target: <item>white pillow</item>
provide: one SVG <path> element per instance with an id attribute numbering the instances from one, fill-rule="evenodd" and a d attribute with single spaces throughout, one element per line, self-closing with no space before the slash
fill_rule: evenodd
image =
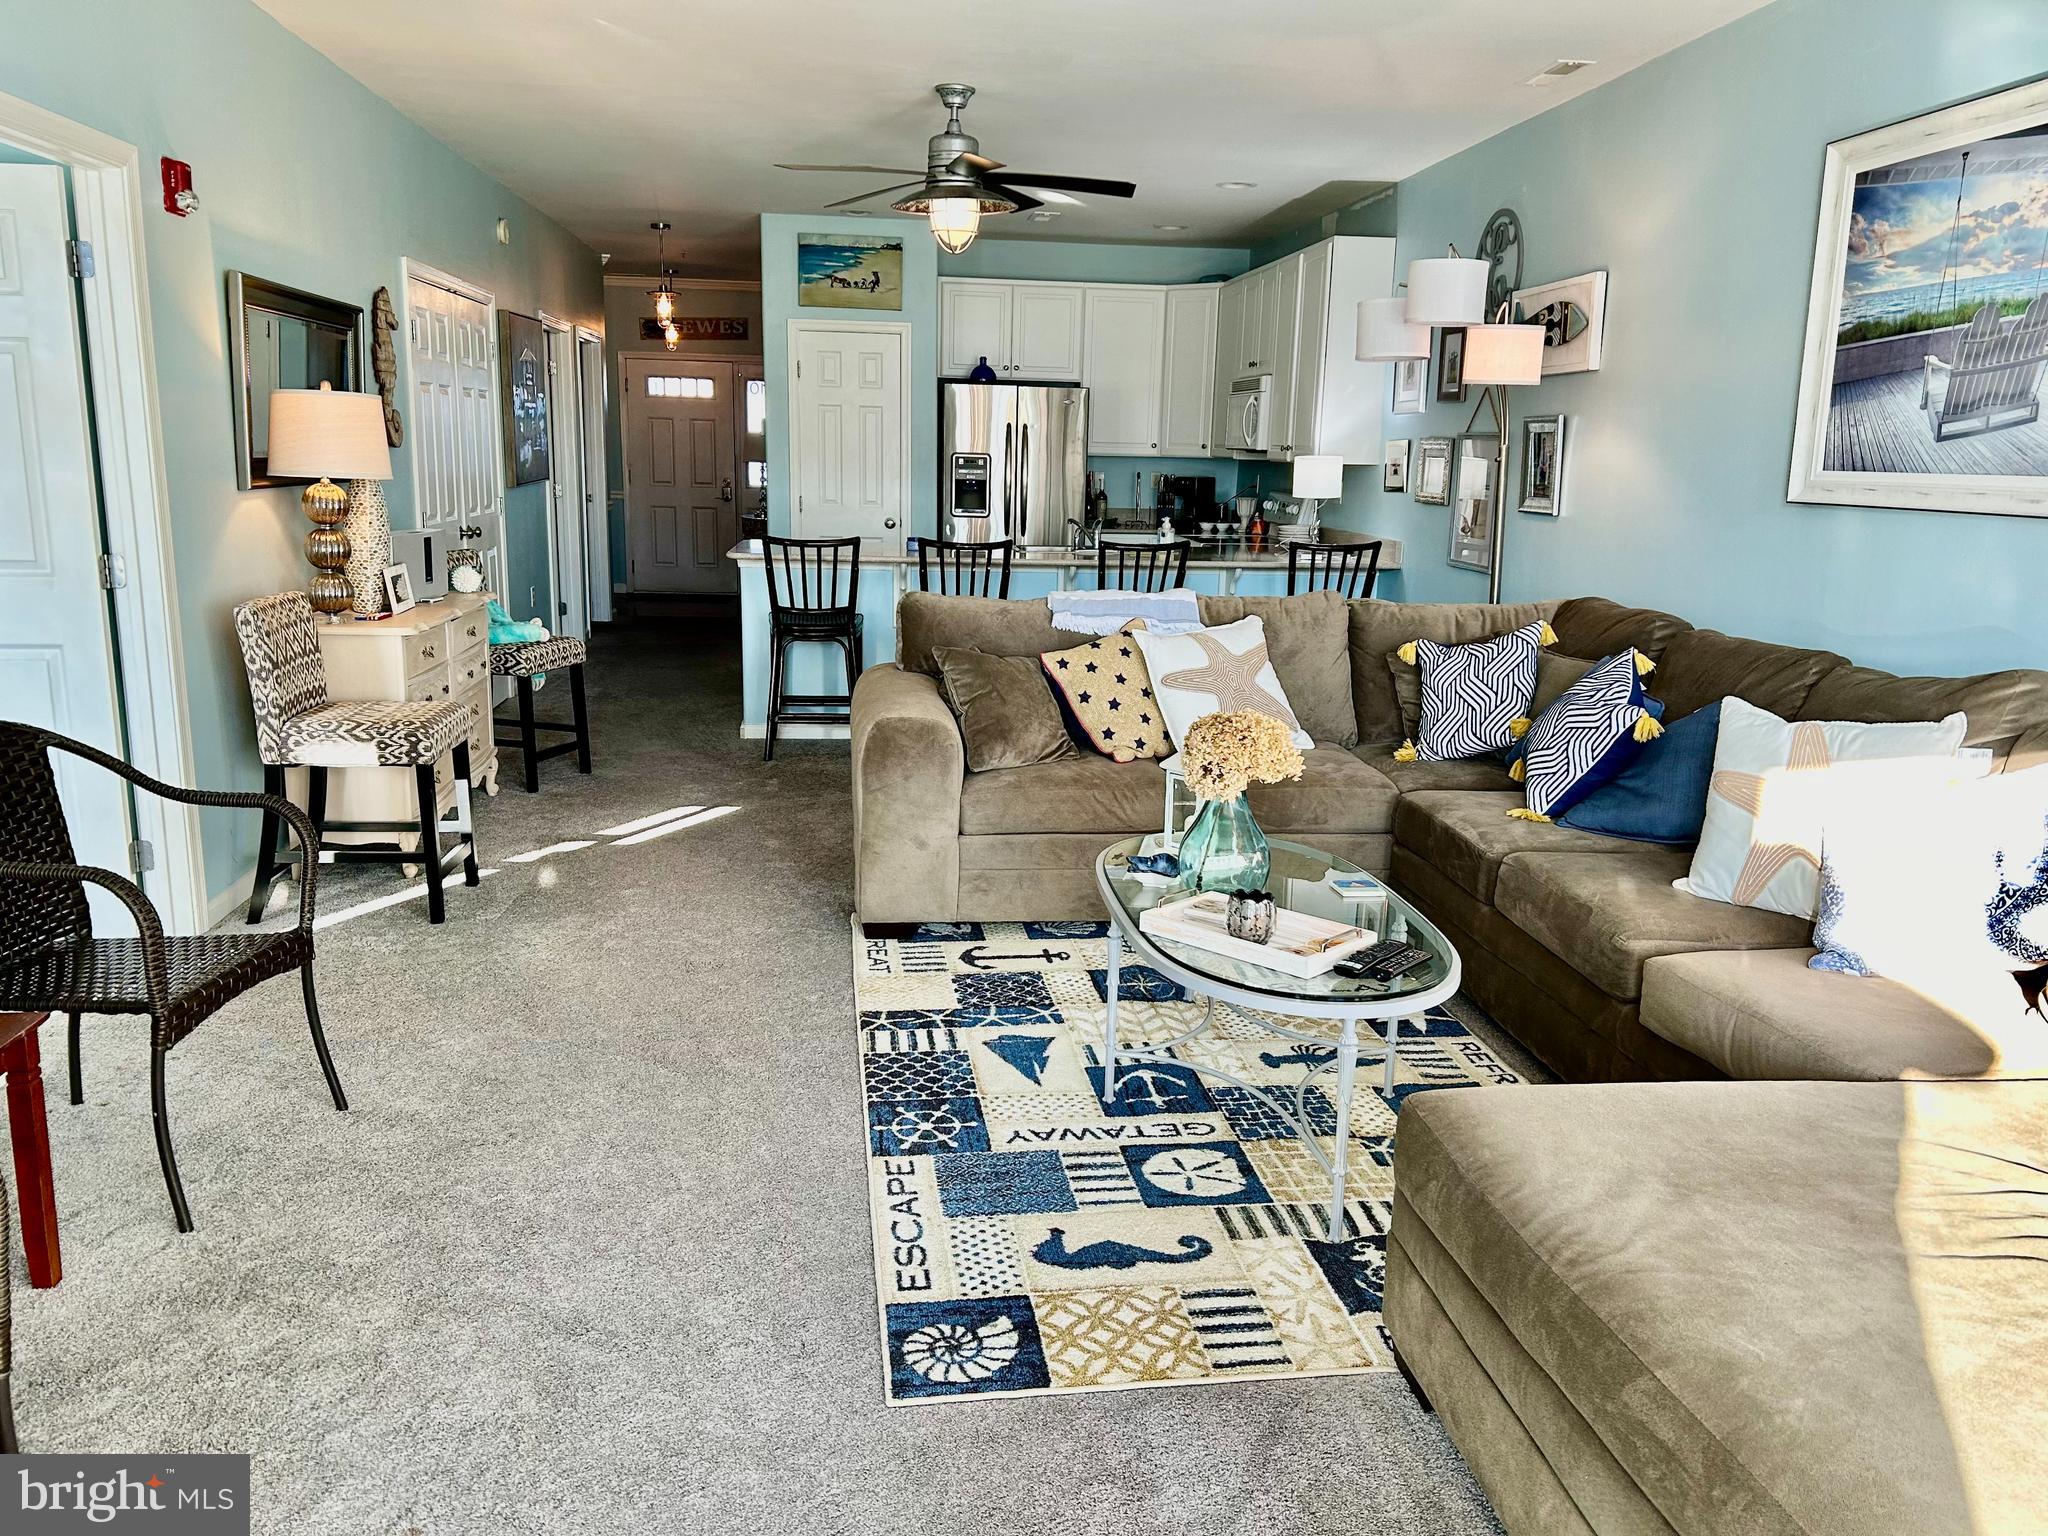
<path id="1" fill-rule="evenodd" d="M 1917 794 L 1952 776 L 1981 777 L 1989 764 L 1980 757 L 1962 765 L 1954 762 L 1967 730 L 1967 717 L 1960 711 L 1934 723 L 1789 722 L 1732 696 L 1724 700 L 1703 829 L 1688 876 L 1675 886 L 1699 897 L 1811 918 L 1817 914 L 1822 832 L 1830 814 L 1863 801 L 1883 801 L 1895 816 L 1910 817 Z M 1848 765 L 1904 760 L 1926 763 L 1913 783 L 1850 769 Z"/>
<path id="2" fill-rule="evenodd" d="M 1176 748 L 1185 744 L 1187 731 L 1197 719 L 1212 713 L 1251 710 L 1277 718 L 1290 728 L 1294 744 L 1303 750 L 1313 747 L 1313 739 L 1301 729 L 1268 656 L 1262 619 L 1254 615 L 1230 624 L 1173 635 L 1133 631 L 1151 679 L 1153 692 Z"/>
<path id="3" fill-rule="evenodd" d="M 1855 975 L 1880 975 L 1906 982 L 1930 996 L 1959 1003 L 1984 996 L 1999 1011 L 2018 1010 L 2023 1001 L 2008 979 L 2011 972 L 2048 963 L 2048 766 L 1935 789 L 1904 818 L 1865 808 L 1831 818 L 1824 834 L 1820 908 L 1812 967 Z"/>

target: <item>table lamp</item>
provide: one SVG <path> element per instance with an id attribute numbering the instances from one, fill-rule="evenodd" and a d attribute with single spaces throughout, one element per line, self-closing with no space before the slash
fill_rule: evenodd
<path id="1" fill-rule="evenodd" d="M 273 476 L 315 478 L 302 494 L 302 507 L 314 526 L 305 539 L 305 553 L 316 572 L 308 591 L 313 608 L 336 622 L 345 611 L 373 617 L 386 611 L 381 573 L 390 562 L 390 525 L 380 482 L 392 477 L 380 395 L 336 390 L 324 382 L 318 389 L 284 389 L 271 392 L 267 466 Z M 336 477 L 350 481 L 347 492 L 333 482 Z"/>
<path id="2" fill-rule="evenodd" d="M 1300 455 L 1292 460 L 1291 495 L 1304 505 L 1297 524 L 1312 538 L 1319 533 L 1317 511 L 1321 501 L 1341 497 L 1344 460 L 1340 455 Z"/>

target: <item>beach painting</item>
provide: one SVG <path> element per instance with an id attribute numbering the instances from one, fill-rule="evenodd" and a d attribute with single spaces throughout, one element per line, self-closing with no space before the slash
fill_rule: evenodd
<path id="1" fill-rule="evenodd" d="M 813 234 L 798 235 L 798 298 L 800 306 L 901 311 L 903 246 L 900 238 Z"/>
<path id="2" fill-rule="evenodd" d="M 1829 145 L 1791 485 L 1792 500 L 2048 516 L 2048 145 L 2048 83 L 2037 83 Z"/>

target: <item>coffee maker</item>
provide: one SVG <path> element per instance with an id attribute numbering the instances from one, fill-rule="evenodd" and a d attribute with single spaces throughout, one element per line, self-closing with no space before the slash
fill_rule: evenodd
<path id="1" fill-rule="evenodd" d="M 1160 513 L 1170 518 L 1175 531 L 1183 535 L 1194 534 L 1201 523 L 1214 521 L 1216 517 L 1215 480 L 1214 475 L 1167 475 L 1162 477 L 1158 495 Z"/>

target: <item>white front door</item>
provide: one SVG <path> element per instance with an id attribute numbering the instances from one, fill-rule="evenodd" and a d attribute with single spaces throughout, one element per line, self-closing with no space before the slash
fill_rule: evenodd
<path id="1" fill-rule="evenodd" d="M 552 632 L 586 638 L 589 634 L 584 517 L 582 437 L 576 343 L 572 329 L 550 325 L 547 330 L 549 420 L 551 443 L 549 491 L 553 548 L 551 570 L 555 612 L 546 619 Z"/>
<path id="2" fill-rule="evenodd" d="M 410 424 L 419 526 L 443 533 L 448 540 L 482 549 L 486 584 L 517 617 L 524 606 L 524 593 L 511 593 L 502 510 L 495 357 L 490 303 L 414 275 L 407 282 L 408 331 L 414 408 Z"/>
<path id="3" fill-rule="evenodd" d="M 905 334 L 900 329 L 871 330 L 800 324 L 793 327 L 792 416 L 790 438 L 795 536 L 809 539 L 861 536 L 866 554 L 902 554 L 909 511 L 906 479 L 908 404 L 905 392 Z"/>
<path id="4" fill-rule="evenodd" d="M 62 170 L 54 165 L 0 165 L 0 718 L 43 726 L 124 757 L 108 606 L 98 570 L 102 544 L 74 287 L 66 259 L 70 229 Z M 130 801 L 118 778 L 59 753 L 54 759 L 75 852 L 80 863 L 132 874 Z M 125 911 L 92 891 L 97 921 Z M 106 931 L 134 931 L 108 921 Z"/>
<path id="5" fill-rule="evenodd" d="M 733 365 L 726 361 L 628 357 L 623 364 L 627 510 L 630 589 L 642 593 L 732 593 L 738 590 L 738 569 L 725 555 L 738 541 L 738 494 L 734 476 L 735 411 Z"/>

